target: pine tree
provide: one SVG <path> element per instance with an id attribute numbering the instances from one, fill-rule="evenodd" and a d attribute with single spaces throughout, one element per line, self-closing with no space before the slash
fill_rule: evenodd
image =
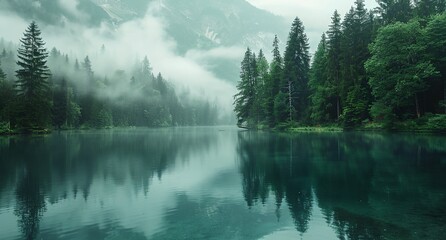
<path id="1" fill-rule="evenodd" d="M 287 119 L 278 119 L 281 121 L 300 121 L 305 120 L 308 106 L 308 86 L 310 62 L 308 39 L 304 31 L 304 26 L 300 19 L 296 17 L 292 25 L 287 44 L 284 56 L 284 64 L 283 77 L 281 82 L 280 91 L 286 94 L 288 99 Z M 281 113 L 280 116 L 284 116 Z"/>
<path id="2" fill-rule="evenodd" d="M 62 79 L 57 85 L 53 92 L 53 122 L 55 126 L 59 129 L 64 125 L 68 124 L 67 123 L 68 112 L 69 110 L 68 88 L 66 79 Z"/>
<path id="3" fill-rule="evenodd" d="M 335 120 L 337 120 L 341 113 L 341 45 L 342 31 L 341 20 L 340 16 L 336 10 L 332 17 L 332 22 L 329 28 L 328 34 L 327 51 L 327 77 L 329 82 L 328 91 L 328 97 L 334 100 L 334 104 L 330 104 L 335 107 L 334 111 L 330 111 Z"/>
<path id="4" fill-rule="evenodd" d="M 382 25 L 386 25 L 397 22 L 405 22 L 409 21 L 412 16 L 412 9 L 411 0 L 377 0 L 378 5 L 377 9 L 376 9 L 379 15 Z"/>
<path id="5" fill-rule="evenodd" d="M 28 131 L 35 129 L 44 129 L 50 125 L 51 113 L 51 93 L 48 78 L 50 74 L 46 61 L 48 54 L 44 46 L 45 44 L 41 37 L 41 32 L 35 22 L 32 22 L 25 31 L 24 36 L 20 41 L 22 46 L 18 49 L 18 59 L 17 63 L 20 69 L 15 72 L 17 77 L 16 84 L 18 103 L 19 103 L 17 121 L 18 125 Z"/>
<path id="6" fill-rule="evenodd" d="M 341 74 L 342 78 L 341 93 L 341 103 L 343 106 L 342 116 L 344 126 L 349 127 L 361 124 L 363 120 L 369 118 L 369 105 L 371 104 L 372 98 L 369 88 L 368 81 L 364 66 L 365 61 L 369 58 L 369 54 L 368 46 L 372 39 L 373 33 L 373 20 L 372 15 L 368 13 L 363 0 L 356 0 L 355 5 L 346 15 L 343 22 L 343 35 L 341 45 Z M 359 88 L 363 94 L 357 94 Z M 355 104 L 355 102 L 360 102 L 365 104 Z"/>
<path id="7" fill-rule="evenodd" d="M 255 123 L 253 123 L 253 109 L 255 101 L 256 95 L 255 89 L 256 81 L 256 73 L 257 71 L 255 63 L 255 57 L 249 48 L 248 48 L 245 53 L 244 59 L 241 63 L 240 81 L 237 86 L 238 93 L 234 97 L 234 103 L 235 107 L 234 110 L 236 113 L 238 126 L 242 127 L 254 127 Z"/>
<path id="8" fill-rule="evenodd" d="M 267 83 L 268 83 L 270 77 L 269 72 L 269 65 L 267 60 L 261 48 L 258 54 L 256 63 L 257 65 L 257 75 L 258 75 L 256 91 L 258 96 L 256 99 L 257 103 L 255 104 L 259 106 L 259 121 L 263 122 L 267 122 L 267 112 L 268 102 L 266 102 L 268 95 Z"/>
<path id="9" fill-rule="evenodd" d="M 422 18 L 427 18 L 432 15 L 446 11 L 446 0 L 415 0 L 415 11 L 417 15 L 418 16 Z"/>
<path id="10" fill-rule="evenodd" d="M 327 66 L 327 40 L 325 34 L 322 34 L 321 40 L 315 53 L 310 73 L 309 89 L 310 91 L 310 118 L 312 122 L 317 124 L 327 122 L 329 121 L 329 108 L 331 107 L 331 103 L 329 102 L 328 91 L 329 85 L 328 87 Z"/>
<path id="11" fill-rule="evenodd" d="M 14 93 L 12 85 L 6 80 L 6 75 L 3 71 L 1 65 L 1 60 L 0 63 L 0 131 L 9 129 L 10 113 L 11 104 L 14 97 Z M 2 124 L 4 123 L 6 122 L 8 126 L 4 127 L 8 129 L 1 129 L 3 128 Z"/>
<path id="12" fill-rule="evenodd" d="M 274 39 L 273 45 L 273 49 L 272 51 L 273 57 L 272 61 L 270 65 L 270 76 L 268 80 L 265 85 L 266 90 L 265 91 L 266 95 L 265 100 L 267 104 L 266 109 L 266 117 L 270 127 L 274 127 L 276 123 L 274 111 L 274 104 L 275 98 L 279 92 L 280 88 L 280 84 L 282 79 L 283 67 L 283 60 L 280 53 L 279 48 L 279 42 L 277 34 Z"/>

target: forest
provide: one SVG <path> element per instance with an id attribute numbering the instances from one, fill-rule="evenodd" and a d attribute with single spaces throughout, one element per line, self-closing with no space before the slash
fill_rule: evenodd
<path id="1" fill-rule="evenodd" d="M 378 7 L 371 10 L 366 9 L 364 0 L 356 0 L 343 19 L 338 11 L 334 11 L 328 30 L 322 36 L 316 52 L 310 57 L 308 38 L 302 21 L 297 16 L 292 24 L 284 53 L 280 53 L 278 37 L 273 41 L 272 62 L 268 62 L 262 49 L 257 54 L 248 47 L 241 64 L 240 79 L 237 86 L 238 91 L 234 98 L 234 109 L 236 113 L 238 126 L 246 128 L 261 128 L 290 129 L 303 126 L 335 126 L 346 128 L 445 131 L 446 124 L 446 1 L 415 0 L 377 0 Z"/>
<path id="2" fill-rule="evenodd" d="M 115 126 L 139 126 L 156 127 L 175 126 L 216 125 L 219 120 L 216 103 L 191 96 L 187 89 L 177 92 L 173 84 L 164 78 L 161 73 L 154 75 L 151 65 L 147 57 L 135 62 L 130 70 L 110 69 L 108 75 L 95 73 L 94 64 L 87 55 L 80 60 L 55 48 L 47 51 L 38 26 L 36 22 L 32 22 L 26 30 L 19 46 L 1 40 L 0 45 L 0 105 L 0 133 L 47 132 L 54 129 L 93 128 L 106 128 Z M 99 51 L 99 55 L 103 54 L 106 50 L 104 45 Z M 106 57 L 100 56 L 98 60 Z"/>

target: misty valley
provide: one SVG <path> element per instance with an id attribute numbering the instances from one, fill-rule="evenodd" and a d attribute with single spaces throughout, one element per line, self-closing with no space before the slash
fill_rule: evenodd
<path id="1" fill-rule="evenodd" d="M 0 9 L 0 240 L 69 239 L 222 239 L 391 240 L 446 239 L 446 35 L 446 0 L 348 0 L 326 1 L 280 0 L 1 0 Z"/>

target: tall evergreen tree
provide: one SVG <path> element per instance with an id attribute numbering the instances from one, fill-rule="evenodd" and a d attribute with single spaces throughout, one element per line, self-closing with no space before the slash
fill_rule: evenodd
<path id="1" fill-rule="evenodd" d="M 329 111 L 328 111 L 331 106 L 328 96 L 328 91 L 327 62 L 327 40 L 325 34 L 323 34 L 321 40 L 315 53 L 310 73 L 309 89 L 311 93 L 310 96 L 310 118 L 313 123 L 323 123 L 329 121 Z"/>
<path id="2" fill-rule="evenodd" d="M 415 11 L 417 15 L 418 16 L 422 18 L 427 18 L 432 15 L 446 11 L 446 0 L 415 0 Z"/>
<path id="3" fill-rule="evenodd" d="M 308 38 L 307 38 L 302 21 L 297 16 L 292 25 L 287 44 L 284 56 L 284 63 L 283 78 L 281 82 L 280 91 L 287 95 L 287 104 L 286 113 L 289 121 L 304 121 L 307 114 L 308 102 L 308 86 L 310 62 Z M 286 121 L 286 119 L 277 119 L 280 121 Z"/>
<path id="4" fill-rule="evenodd" d="M 5 123 L 9 125 L 10 119 L 10 108 L 12 104 L 11 104 L 14 97 L 14 94 L 12 86 L 6 79 L 6 75 L 3 71 L 1 65 L 1 60 L 0 63 L 0 131 L 2 131 L 2 127 L 1 124 Z M 9 128 L 10 126 L 6 126 L 4 127 Z"/>
<path id="5" fill-rule="evenodd" d="M 283 60 L 279 48 L 279 41 L 277 35 L 276 35 L 273 42 L 273 49 L 272 51 L 273 57 L 272 61 L 270 65 L 270 76 L 265 86 L 267 95 L 265 96 L 267 104 L 266 109 L 267 120 L 270 127 L 273 127 L 276 123 L 274 111 L 274 103 L 276 95 L 279 93 L 283 70 Z"/>
<path id="6" fill-rule="evenodd" d="M 244 59 L 241 63 L 240 81 L 237 86 L 238 92 L 234 97 L 235 101 L 234 101 L 236 116 L 237 114 L 237 122 L 238 126 L 253 127 L 252 118 L 253 114 L 252 110 L 255 102 L 255 98 L 256 92 L 255 93 L 256 78 L 255 59 L 250 49 L 248 48 L 245 53 Z"/>
<path id="7" fill-rule="evenodd" d="M 336 107 L 328 113 L 337 120 L 341 113 L 341 61 L 341 43 L 342 33 L 341 18 L 337 11 L 335 11 L 332 17 L 332 21 L 328 31 L 327 54 L 327 77 L 329 81 L 329 89 L 328 96 L 332 102 L 331 106 Z"/>
<path id="8" fill-rule="evenodd" d="M 264 54 L 262 49 L 260 49 L 258 54 L 256 63 L 257 67 L 257 76 L 258 74 L 256 91 L 258 96 L 256 99 L 257 103 L 256 103 L 259 107 L 259 120 L 263 122 L 267 122 L 267 112 L 268 102 L 266 102 L 268 95 L 267 83 L 268 83 L 270 77 L 269 72 L 269 64 Z"/>
<path id="9" fill-rule="evenodd" d="M 54 90 L 53 91 L 53 123 L 59 130 L 62 126 L 67 124 L 68 110 L 69 106 L 68 97 L 68 89 L 67 82 L 65 78 L 59 80 Z"/>
<path id="10" fill-rule="evenodd" d="M 383 26 L 389 24 L 396 22 L 406 22 L 411 19 L 412 15 L 412 9 L 411 0 L 375 0 L 378 4 L 377 11 Z"/>
<path id="11" fill-rule="evenodd" d="M 50 125 L 51 113 L 51 92 L 48 80 L 50 73 L 46 64 L 47 60 L 48 54 L 44 46 L 45 44 L 41 37 L 41 32 L 35 22 L 32 22 L 25 31 L 24 36 L 20 41 L 22 46 L 18 49 L 18 59 L 17 63 L 20 69 L 16 71 L 17 78 L 16 83 L 17 95 L 19 103 L 17 117 L 17 124 L 26 130 L 39 129 L 44 129 Z"/>
<path id="12" fill-rule="evenodd" d="M 355 5 L 346 15 L 343 22 L 343 36 L 341 44 L 342 53 L 341 60 L 341 75 L 343 80 L 341 90 L 341 100 L 343 107 L 342 115 L 343 119 L 343 124 L 347 127 L 349 127 L 361 124 L 361 122 L 369 117 L 369 106 L 372 100 L 366 75 L 364 65 L 365 61 L 369 58 L 369 53 L 368 46 L 372 39 L 373 33 L 373 20 L 372 15 L 368 13 L 363 0 L 356 0 Z"/>

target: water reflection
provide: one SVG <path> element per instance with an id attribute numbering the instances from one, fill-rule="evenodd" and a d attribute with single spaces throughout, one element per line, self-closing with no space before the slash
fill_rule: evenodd
<path id="1" fill-rule="evenodd" d="M 0 239 L 262 239 L 336 239 L 446 239 L 446 177 L 446 149 L 443 136 L 432 136 L 393 134 L 347 133 L 285 135 L 214 128 L 180 128 L 176 129 L 143 130 L 139 129 L 55 133 L 49 136 L 0 138 Z"/>
<path id="2" fill-rule="evenodd" d="M 98 196 L 107 192 L 115 192 L 116 188 L 130 186 L 136 196 L 142 192 L 145 196 L 149 192 L 150 180 L 162 178 L 164 172 L 178 164 L 188 162 L 192 154 L 202 154 L 206 152 L 217 143 L 217 138 L 211 137 L 214 132 L 204 129 L 189 129 L 167 130 L 162 130 L 143 131 L 135 130 L 131 131 L 123 130 L 88 132 L 61 132 L 49 136 L 27 137 L 16 136 L 1 139 L 0 146 L 1 165 L 0 176 L 0 209 L 7 209 L 15 202 L 14 210 L 23 239 L 32 239 L 49 238 L 55 232 L 41 233 L 40 228 L 40 221 L 46 210 L 47 204 L 54 204 L 68 199 L 73 200 L 80 196 L 87 203 L 92 194 Z M 91 225 L 87 228 L 83 228 L 80 232 L 89 231 L 93 234 L 98 226 Z M 100 181 L 99 189 L 91 190 L 95 181 Z"/>
<path id="3" fill-rule="evenodd" d="M 310 226 L 312 208 L 316 207 L 320 208 L 325 218 L 325 223 L 334 229 L 339 239 L 409 239 L 434 238 L 438 236 L 446 236 L 446 232 L 443 227 L 446 222 L 445 212 L 446 208 L 446 179 L 442 176 L 446 169 L 446 149 L 443 136 L 397 135 L 367 134 L 362 133 L 302 134 L 291 136 L 249 132 L 239 132 L 238 139 L 239 168 L 243 177 L 242 186 L 244 197 L 248 207 L 264 203 L 271 194 L 275 199 L 279 214 L 285 201 L 294 220 L 295 227 L 300 234 L 305 234 Z"/>

